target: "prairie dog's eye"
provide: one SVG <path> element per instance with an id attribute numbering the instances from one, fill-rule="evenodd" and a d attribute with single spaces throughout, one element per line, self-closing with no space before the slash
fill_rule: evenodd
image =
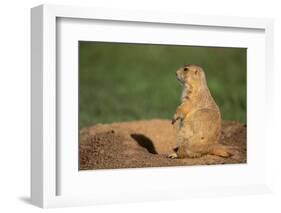
<path id="1" fill-rule="evenodd" d="M 184 70 L 185 71 L 187 71 L 189 69 L 185 67 Z"/>

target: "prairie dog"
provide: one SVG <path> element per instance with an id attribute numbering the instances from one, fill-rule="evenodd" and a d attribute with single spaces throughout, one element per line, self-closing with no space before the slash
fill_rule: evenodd
<path id="1" fill-rule="evenodd" d="M 231 155 L 223 145 L 219 144 L 219 140 L 221 132 L 221 116 L 219 108 L 215 102 L 208 88 L 204 71 L 199 65 L 189 64 L 181 68 L 176 71 L 176 77 L 183 87 L 181 99 L 181 103 L 178 107 L 171 124 L 175 124 L 178 120 L 177 137 L 177 146 L 174 153 L 172 153 L 167 157 L 174 158 L 185 158 L 187 157 L 192 158 L 199 157 L 206 154 L 211 154 L 223 157 L 228 157 Z"/>

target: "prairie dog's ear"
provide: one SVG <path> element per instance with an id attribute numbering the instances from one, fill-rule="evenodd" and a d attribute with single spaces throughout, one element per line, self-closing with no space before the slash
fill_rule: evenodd
<path id="1" fill-rule="evenodd" d="M 194 79 L 195 80 L 199 78 L 200 76 L 199 75 L 199 71 L 197 69 L 193 72 L 192 79 Z"/>

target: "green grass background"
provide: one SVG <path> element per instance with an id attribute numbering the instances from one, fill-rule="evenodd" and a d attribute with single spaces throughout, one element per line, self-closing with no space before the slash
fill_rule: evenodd
<path id="1" fill-rule="evenodd" d="M 109 123 L 113 122 L 157 118 L 171 119 L 176 109 L 180 102 L 181 88 L 175 77 L 175 70 L 185 64 L 191 63 L 197 64 L 203 67 L 206 73 L 208 84 L 212 94 L 220 108 L 224 120 L 236 120 L 246 123 L 246 49 L 242 48 L 217 48 L 163 45 L 130 44 L 95 42 L 89 42 L 79 41 L 79 113 L 80 127 L 84 127 L 98 123 Z"/>

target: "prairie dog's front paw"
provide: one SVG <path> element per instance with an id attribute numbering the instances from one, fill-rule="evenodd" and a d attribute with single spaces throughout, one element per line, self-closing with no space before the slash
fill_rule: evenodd
<path id="1" fill-rule="evenodd" d="M 178 114 L 177 112 L 174 116 L 174 117 L 171 122 L 173 124 L 178 120 L 182 118 L 178 115 Z"/>
<path id="2" fill-rule="evenodd" d="M 171 124 L 173 125 L 177 120 L 178 119 L 172 119 Z"/>

